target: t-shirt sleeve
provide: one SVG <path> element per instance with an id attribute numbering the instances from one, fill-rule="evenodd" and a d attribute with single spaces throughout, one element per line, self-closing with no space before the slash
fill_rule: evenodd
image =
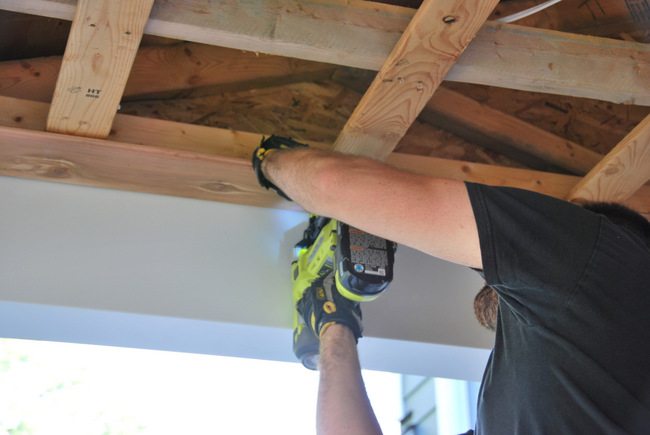
<path id="1" fill-rule="evenodd" d="M 551 197 L 520 189 L 501 187 L 493 187 L 471 183 L 466 183 L 479 234 L 484 274 L 487 284 L 495 288 L 499 295 L 523 321 L 534 323 L 541 318 L 548 318 L 547 314 L 565 305 L 567 299 L 578 283 L 590 259 L 596 243 L 600 226 L 600 217 L 578 206 Z"/>

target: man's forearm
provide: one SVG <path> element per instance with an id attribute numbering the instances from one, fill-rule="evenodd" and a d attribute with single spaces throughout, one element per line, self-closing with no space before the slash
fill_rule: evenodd
<path id="1" fill-rule="evenodd" d="M 327 174 L 338 165 L 344 164 L 347 158 L 332 152 L 313 149 L 291 149 L 272 151 L 262 164 L 263 172 L 270 181 L 281 189 L 293 200 L 310 212 L 321 215 L 332 216 L 331 208 L 336 198 L 336 192 L 328 186 Z"/>
<path id="2" fill-rule="evenodd" d="M 319 369 L 320 373 L 320 383 L 318 397 L 317 422 L 318 435 L 339 435 L 344 434 L 367 435 L 374 435 L 381 434 L 381 430 L 371 406 L 363 383 L 354 336 L 347 327 L 336 324 L 329 327 L 321 336 Z"/>
<path id="3" fill-rule="evenodd" d="M 401 211 L 386 220 L 386 211 L 392 208 L 399 209 L 399 204 L 390 199 L 395 190 L 400 197 L 404 197 L 403 191 L 407 192 L 426 183 L 430 178 L 403 172 L 380 162 L 367 158 L 314 149 L 291 149 L 272 151 L 262 164 L 263 171 L 268 179 L 309 212 L 319 215 L 335 218 L 374 234 L 398 241 L 385 232 L 398 227 L 398 223 L 402 220 Z"/>
<path id="4" fill-rule="evenodd" d="M 273 150 L 264 161 L 262 168 L 268 179 L 309 212 L 337 219 L 370 233 L 414 248 L 443 259 L 472 267 L 482 267 L 477 228 L 465 185 L 461 182 L 423 176 L 405 172 L 371 159 L 312 149 Z"/>

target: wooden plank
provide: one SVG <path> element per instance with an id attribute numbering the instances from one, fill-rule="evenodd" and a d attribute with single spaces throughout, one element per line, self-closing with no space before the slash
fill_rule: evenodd
<path id="1" fill-rule="evenodd" d="M 110 140 L 123 143 L 148 145 L 175 150 L 181 150 L 235 158 L 249 158 L 254 148 L 261 138 L 259 134 L 249 133 L 174 122 L 169 121 L 118 114 L 115 120 L 109 136 Z M 0 106 L 7 108 L 0 112 L 0 125 L 37 131 L 46 131 L 46 119 L 50 104 L 45 103 L 0 96 Z"/>
<path id="2" fill-rule="evenodd" d="M 61 56 L 51 56 L 23 60 L 7 61 L 0 63 L 0 94 L 5 96 L 47 102 L 51 102 L 58 74 L 60 70 L 61 60 Z"/>
<path id="3" fill-rule="evenodd" d="M 119 126 L 111 140 L 86 139 L 72 136 L 43 132 L 48 104 L 0 97 L 0 106 L 11 108 L 10 112 L 0 111 L 0 175 L 16 176 L 69 183 L 180 196 L 270 207 L 292 207 L 289 203 L 277 201 L 275 195 L 258 188 L 250 167 L 250 155 L 259 142 L 261 135 L 123 115 L 117 115 L 115 125 Z M 392 153 L 386 162 L 407 171 L 433 176 L 526 189 L 565 199 L 578 181 L 578 177 L 513 168 L 420 156 Z M 650 187 L 643 187 L 625 203 L 650 217 Z M 327 150 L 332 144 L 310 142 L 311 146 Z"/>
<path id="4" fill-rule="evenodd" d="M 573 201 L 594 201 L 617 202 L 625 200 L 631 196 L 650 179 L 650 115 L 635 128 L 586 175 L 571 191 L 568 198 Z"/>
<path id="5" fill-rule="evenodd" d="M 544 162 L 580 175 L 586 174 L 590 170 L 602 159 L 602 155 L 580 145 L 537 127 L 518 118 L 492 108 L 462 94 L 440 86 L 419 117 L 438 127 L 449 131 L 474 143 L 503 152 L 504 146 L 535 157 Z"/>
<path id="6" fill-rule="evenodd" d="M 180 97 L 186 98 L 190 93 L 177 92 L 193 90 L 191 96 L 212 94 L 229 91 L 278 85 L 303 81 L 323 80 L 329 78 L 337 67 L 331 64 L 306 61 L 298 59 L 237 50 L 195 43 L 186 43 L 168 47 L 154 47 L 144 50 L 136 58 L 125 92 L 130 100 L 175 93 Z"/>
<path id="7" fill-rule="evenodd" d="M 249 159 L 238 159 L 148 146 L 128 144 L 108 140 L 0 127 L 0 174 L 92 186 L 179 196 L 266 207 L 289 204 L 269 194 L 259 187 L 252 172 Z"/>
<path id="8" fill-rule="evenodd" d="M 207 3 L 201 0 L 169 0 L 155 4 L 145 32 L 165 37 L 361 68 L 379 70 L 415 12 L 411 9 L 364 1 L 315 0 L 296 2 L 281 0 L 270 2 L 248 1 Z M 646 44 L 577 35 L 519 26 L 487 23 L 447 76 L 446 80 L 492 85 L 523 90 L 598 99 L 619 103 L 650 105 L 650 89 L 646 79 L 650 73 L 650 47 Z M 76 0 L 0 0 L 0 9 L 4 9 L 71 20 Z"/>
<path id="9" fill-rule="evenodd" d="M 297 209 L 295 204 L 280 200 L 276 195 L 259 187 L 250 167 L 250 158 L 239 159 L 201 153 L 125 143 L 0 126 L 0 175 L 116 189 L 161 194 L 258 206 Z M 563 198 L 577 181 L 576 177 L 427 157 L 393 154 L 388 158 L 388 163 L 406 170 L 427 175 L 528 189 Z M 650 217 L 650 190 L 644 187 L 628 204 Z"/>
<path id="10" fill-rule="evenodd" d="M 390 154 L 429 100 L 459 56 L 466 48 L 492 11 L 498 0 L 425 0 L 349 119 L 335 143 L 335 150 L 346 153 L 370 156 L 382 160 Z"/>
<path id="11" fill-rule="evenodd" d="M 331 75 L 337 67 L 330 64 L 317 63 L 295 59 L 254 53 L 195 43 L 183 43 L 169 46 L 142 47 L 138 52 L 124 91 L 124 100 L 141 99 L 147 97 L 174 97 L 187 94 L 189 89 L 201 88 L 201 93 L 216 93 L 253 86 L 274 85 L 297 81 L 325 79 Z M 0 62 L 0 94 L 11 97 L 50 102 L 54 91 L 57 75 L 61 65 L 61 57 L 55 56 L 14 61 Z"/>
<path id="12" fill-rule="evenodd" d="M 550 155 L 558 154 L 571 160 L 571 150 L 558 147 L 567 143 L 565 139 L 538 128 L 516 117 L 500 111 L 458 92 L 454 91 L 443 85 L 436 92 L 421 113 L 419 119 L 414 122 L 396 148 L 396 152 L 411 154 L 430 155 L 439 157 L 517 167 L 523 164 L 530 169 L 553 172 L 572 172 L 572 167 L 580 164 L 564 165 L 561 158 L 547 158 L 546 139 L 552 144 Z M 374 77 L 371 71 L 346 68 L 341 68 L 334 73 L 332 80 L 336 83 L 362 94 L 366 91 Z M 578 173 L 584 174 L 599 161 L 603 155 L 597 154 L 591 166 Z M 530 154 L 528 149 L 538 145 L 542 148 L 534 155 Z M 477 116 L 486 118 L 484 122 L 474 120 Z M 486 153 L 485 148 L 493 150 L 498 154 Z M 510 134 L 513 129 L 520 134 Z M 469 110 L 463 110 L 466 104 Z M 484 105 L 486 113 L 482 113 Z"/>
<path id="13" fill-rule="evenodd" d="M 491 87 L 457 84 L 448 86 L 488 106 L 521 119 L 547 131 L 574 141 L 603 155 L 613 148 L 620 140 L 650 113 L 650 107 L 613 104 L 602 101 L 546 94 L 532 93 Z"/>
<path id="14" fill-rule="evenodd" d="M 47 125 L 49 131 L 94 137 L 105 137 L 109 134 L 113 120 L 117 110 L 152 6 L 154 0 L 79 0 L 53 97 Z"/>
<path id="15" fill-rule="evenodd" d="M 447 80 L 494 86 L 521 90 L 582 97 L 627 104 L 650 105 L 650 87 L 647 79 L 650 74 L 650 46 L 646 44 L 580 35 L 513 25 L 507 27 L 485 26 L 475 41 L 468 49 L 448 76 Z M 497 71 L 509 71 L 504 76 Z M 576 92 L 568 91 L 575 86 Z M 637 91 L 629 92 L 633 87 Z"/>
<path id="16" fill-rule="evenodd" d="M 123 105 L 123 110 L 137 117 L 117 115 L 109 138 L 127 143 L 143 143 L 147 137 L 153 137 L 152 132 L 159 132 L 157 146 L 200 151 L 244 158 L 250 155 L 251 150 L 243 146 L 242 139 L 243 131 L 254 133 L 251 144 L 258 140 L 260 134 L 274 133 L 292 137 L 314 146 L 315 141 L 327 143 L 327 149 L 335 140 L 359 99 L 350 92 L 342 93 L 340 87 L 328 85 L 324 88 L 310 82 L 279 89 L 259 90 L 250 96 L 252 109 L 237 116 L 217 113 L 220 106 L 228 106 L 232 103 L 226 98 L 218 96 L 202 99 L 201 110 L 194 101 L 188 103 L 198 115 L 205 110 L 213 111 L 208 118 L 211 125 L 228 125 L 227 130 L 197 126 L 191 129 L 183 128 L 192 121 L 175 118 L 181 109 L 171 113 L 166 110 L 166 105 L 150 102 Z M 481 148 L 426 124 L 416 121 L 399 144 L 399 152 L 427 155 L 507 166 L 513 163 L 504 157 L 488 155 Z M 0 104 L 11 109 L 0 112 L 0 125 L 37 129 L 43 130 L 47 108 L 46 104 L 0 97 Z M 152 111 L 158 111 L 159 119 L 153 119 L 149 122 L 129 123 L 130 119 L 139 120 L 143 117 L 154 118 Z M 241 105 L 248 106 L 247 94 L 238 93 L 235 99 Z M 233 144 L 233 151 L 221 148 L 223 143 Z M 308 116 L 304 115 L 304 107 L 308 107 Z M 39 123 L 39 113 L 43 114 L 43 121 Z M 177 122 L 162 121 L 170 118 Z"/>

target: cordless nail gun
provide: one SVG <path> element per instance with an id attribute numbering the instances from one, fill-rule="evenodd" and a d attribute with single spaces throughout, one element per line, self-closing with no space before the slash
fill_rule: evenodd
<path id="1" fill-rule="evenodd" d="M 306 368 L 314 370 L 318 367 L 319 340 L 295 309 L 297 302 L 301 299 L 304 292 L 312 286 L 314 282 L 330 273 L 335 273 L 335 281 L 337 289 L 342 296 L 357 302 L 371 301 L 378 297 L 388 286 L 393 278 L 394 254 L 397 246 L 394 242 L 369 234 L 339 221 L 321 216 L 312 215 L 302 240 L 295 245 L 295 259 L 292 263 L 292 291 L 294 311 L 293 325 L 294 329 L 293 351 Z"/>

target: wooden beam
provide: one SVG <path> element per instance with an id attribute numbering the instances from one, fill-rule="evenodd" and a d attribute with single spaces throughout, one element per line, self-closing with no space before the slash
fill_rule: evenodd
<path id="1" fill-rule="evenodd" d="M 450 81 L 456 81 L 514 89 L 580 97 L 627 104 L 650 105 L 650 88 L 647 83 L 647 78 L 650 74 L 650 46 L 646 44 L 580 35 L 513 25 L 485 26 L 479 36 L 462 57 L 446 79 Z M 497 74 L 498 70 L 509 72 L 505 75 Z M 571 86 L 575 88 L 575 92 L 570 91 Z M 628 92 L 633 87 L 636 91 Z"/>
<path id="2" fill-rule="evenodd" d="M 441 85 L 421 113 L 419 119 L 441 130 L 447 131 L 469 142 L 495 151 L 535 169 L 556 172 L 563 170 L 583 176 L 602 159 L 602 155 L 578 144 L 563 138 L 520 119 L 445 87 Z M 355 70 L 342 68 L 332 75 L 333 81 L 359 93 L 365 93 L 373 79 L 369 71 Z M 413 134 L 412 127 L 407 134 Z M 402 152 L 401 144 L 397 149 Z"/>
<path id="3" fill-rule="evenodd" d="M 136 116 L 117 114 L 112 129 L 108 138 L 112 141 L 138 145 L 147 145 L 174 150 L 180 150 L 232 158 L 249 159 L 253 150 L 259 143 L 261 137 L 259 133 L 252 133 L 227 129 L 223 129 Z M 45 103 L 0 96 L 0 106 L 7 109 L 0 112 L 0 126 L 4 126 L 37 131 L 45 131 L 46 121 L 49 105 Z M 310 142 L 310 146 L 322 149 L 331 149 L 331 143 Z"/>
<path id="4" fill-rule="evenodd" d="M 0 97 L 0 107 L 12 108 L 10 112 L 0 111 L 0 175 L 14 176 L 69 183 L 188 197 L 268 207 L 291 208 L 295 204 L 278 200 L 275 195 L 258 187 L 251 169 L 249 156 L 260 141 L 260 135 L 123 115 L 116 116 L 116 129 L 112 140 L 90 139 L 44 132 L 48 104 Z M 387 158 L 387 163 L 408 171 L 433 176 L 527 189 L 560 198 L 566 198 L 579 177 L 436 158 L 393 153 Z M 650 187 L 642 187 L 626 204 L 650 217 Z M 332 145 L 321 143 L 309 144 L 327 150 Z"/>
<path id="5" fill-rule="evenodd" d="M 591 201 L 620 202 L 630 197 L 650 179 L 650 114 L 635 128 L 586 175 L 570 192 L 567 199 L 578 202 Z"/>
<path id="6" fill-rule="evenodd" d="M 252 88 L 259 88 L 303 81 L 325 80 L 331 76 L 336 69 L 336 65 L 308 61 L 304 60 L 244 51 L 196 43 L 186 43 L 165 47 L 150 47 L 137 56 L 125 92 L 128 100 L 148 98 L 172 97 L 184 98 Z"/>
<path id="7" fill-rule="evenodd" d="M 61 56 L 51 56 L 49 57 L 44 57 L 20 60 L 6 61 L 0 63 L 0 95 L 17 98 L 27 99 L 45 102 L 51 102 L 57 78 L 61 65 Z"/>
<path id="8" fill-rule="evenodd" d="M 79 0 L 53 97 L 47 124 L 48 131 L 94 137 L 105 137 L 109 134 L 114 117 L 116 113 L 152 6 L 154 0 Z"/>
<path id="9" fill-rule="evenodd" d="M 263 190 L 257 184 L 248 158 L 238 159 L 207 154 L 97 139 L 5 127 L 0 127 L 0 175 L 11 176 L 108 188 L 194 198 L 257 206 L 296 209 L 297 205 L 279 199 L 275 194 Z M 523 188 L 558 197 L 564 197 L 576 181 L 576 177 L 426 157 L 392 154 L 387 162 L 408 171 L 447 178 Z M 628 204 L 646 215 L 650 215 L 650 190 L 644 187 Z"/>
<path id="10" fill-rule="evenodd" d="M 579 175 L 584 175 L 602 159 L 602 155 L 571 141 L 558 136 L 515 117 L 490 107 L 464 95 L 441 86 L 422 112 L 421 119 L 438 127 L 449 131 L 472 142 L 510 155 L 509 148 L 527 156 L 533 156 L 543 162 L 566 170 Z"/>
<path id="11" fill-rule="evenodd" d="M 134 116 L 119 114 L 116 117 L 108 139 L 117 142 L 139 145 L 149 145 L 172 150 L 181 150 L 225 157 L 240 158 L 249 158 L 254 148 L 261 138 L 259 134 L 235 131 Z M 0 126 L 5 126 L 36 131 L 46 131 L 46 120 L 49 107 L 47 103 L 23 100 L 0 96 L 0 106 L 7 108 L 0 112 Z"/>
<path id="12" fill-rule="evenodd" d="M 258 186 L 251 169 L 249 159 L 239 159 L 147 146 L 129 144 L 107 140 L 0 127 L 0 174 L 92 186 L 222 201 L 226 202 L 270 207 L 283 202 Z"/>
<path id="13" fill-rule="evenodd" d="M 425 0 L 352 114 L 335 143 L 334 149 L 341 152 L 368 156 L 383 160 L 390 154 L 429 100 L 457 59 L 463 52 L 492 11 L 498 0 Z"/>
<path id="14" fill-rule="evenodd" d="M 273 2 L 241 1 L 236 6 L 228 2 L 207 3 L 199 0 L 169 0 L 155 4 L 145 32 L 161 36 L 234 48 L 368 69 L 379 70 L 414 14 L 411 9 L 364 1 L 313 0 L 296 3 L 285 0 Z M 597 99 L 619 103 L 650 105 L 650 90 L 645 79 L 650 73 L 650 47 L 646 44 L 577 35 L 519 26 L 487 23 L 445 79 L 532 91 Z M 76 0 L 0 0 L 0 9 L 71 20 Z"/>
<path id="15" fill-rule="evenodd" d="M 138 51 L 124 91 L 124 100 L 151 98 L 186 96 L 190 89 L 200 88 L 200 93 L 204 94 L 208 92 L 216 93 L 253 86 L 285 84 L 294 81 L 326 79 L 338 68 L 330 64 L 317 63 L 284 57 L 267 55 L 193 43 L 182 43 L 177 45 L 144 47 Z M 16 61 L 0 62 L 0 95 L 46 102 L 51 102 L 62 57 L 54 56 Z"/>

